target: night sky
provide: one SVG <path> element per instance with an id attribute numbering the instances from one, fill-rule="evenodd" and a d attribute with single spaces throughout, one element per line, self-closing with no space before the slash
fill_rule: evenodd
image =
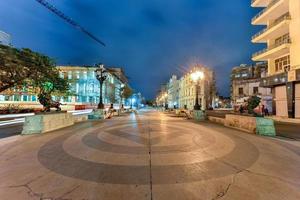
<path id="1" fill-rule="evenodd" d="M 257 11 L 250 7 L 250 0 L 126 0 L 48 0 L 55 6 L 106 43 L 108 47 L 103 47 L 47 10 L 34 0 L 0 0 L 0 29 L 12 35 L 13 45 L 17 47 L 27 47 L 55 58 L 58 65 L 91 65 L 101 62 L 109 66 L 123 67 L 130 80 L 132 87 L 141 92 L 148 98 L 153 98 L 162 84 L 168 81 L 172 74 L 182 75 L 190 63 L 197 62 L 215 69 L 217 80 L 218 89 L 221 95 L 229 95 L 230 75 L 231 68 L 242 63 L 251 63 L 251 54 L 260 49 L 260 46 L 251 44 L 251 36 L 261 28 L 251 26 L 251 19 Z"/>

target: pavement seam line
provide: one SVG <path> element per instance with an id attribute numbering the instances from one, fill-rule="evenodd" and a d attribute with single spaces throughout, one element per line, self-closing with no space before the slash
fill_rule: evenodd
<path id="1" fill-rule="evenodd" d="M 150 182 L 150 199 L 153 200 L 152 185 L 152 157 L 151 150 L 152 152 L 151 145 L 151 134 L 150 121 L 148 121 L 148 140 L 149 156 L 149 171 L 150 169 L 149 173 L 150 179 L 149 178 Z"/>

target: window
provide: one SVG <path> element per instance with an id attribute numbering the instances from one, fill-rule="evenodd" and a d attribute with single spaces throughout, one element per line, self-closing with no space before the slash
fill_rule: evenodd
<path id="1" fill-rule="evenodd" d="M 258 87 L 253 87 L 253 94 L 258 94 L 259 90 Z"/>
<path id="2" fill-rule="evenodd" d="M 68 74 L 68 79 L 72 79 L 72 71 L 69 71 Z"/>
<path id="3" fill-rule="evenodd" d="M 239 88 L 238 91 L 240 96 L 243 95 L 244 95 L 243 88 Z"/>
<path id="4" fill-rule="evenodd" d="M 287 69 L 287 71 L 290 67 L 290 56 L 288 55 L 289 56 L 285 56 L 275 60 L 275 72 L 279 72 L 284 70 Z"/>
<path id="5" fill-rule="evenodd" d="M 290 38 L 288 33 L 276 39 L 275 40 L 275 45 L 277 46 L 289 41 L 289 37 Z"/>

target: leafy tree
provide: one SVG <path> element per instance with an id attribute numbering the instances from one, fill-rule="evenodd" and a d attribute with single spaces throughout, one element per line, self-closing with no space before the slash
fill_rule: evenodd
<path id="1" fill-rule="evenodd" d="M 121 95 L 122 98 L 126 100 L 127 99 L 131 97 L 133 93 L 133 90 L 129 87 L 130 86 L 126 84 L 123 89 L 123 91 Z"/>
<path id="2" fill-rule="evenodd" d="M 261 100 L 262 99 L 257 96 L 253 96 L 249 98 L 248 101 L 248 112 L 249 114 L 253 114 L 254 113 L 254 109 L 260 104 Z"/>
<path id="3" fill-rule="evenodd" d="M 116 102 L 115 93 L 115 85 L 111 83 L 108 83 L 107 86 L 108 92 L 107 90 L 109 102 L 112 104 Z"/>
<path id="4" fill-rule="evenodd" d="M 31 62 L 33 61 L 32 56 L 29 50 L 27 49 L 17 50 L 19 49 L 13 48 L 8 46 L 0 45 L 0 92 L 2 92 L 10 88 L 22 85 L 26 79 L 29 79 L 34 76 L 34 71 L 36 71 L 35 67 L 37 67 Z"/>
<path id="5" fill-rule="evenodd" d="M 50 58 L 40 53 L 34 52 L 29 49 L 21 49 L 21 50 L 7 46 L 0 45 L 0 92 L 6 91 L 11 88 L 33 88 L 32 92 L 38 94 L 38 98 L 40 102 L 48 112 L 48 109 L 51 104 L 51 95 L 55 93 L 63 95 L 68 93 L 69 89 L 69 84 L 67 80 L 59 77 L 59 71 L 55 66 L 55 62 Z"/>

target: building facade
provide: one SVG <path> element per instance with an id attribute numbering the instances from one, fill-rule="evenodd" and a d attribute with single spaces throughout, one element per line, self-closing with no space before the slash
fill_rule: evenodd
<path id="1" fill-rule="evenodd" d="M 214 107 L 214 100 L 216 96 L 216 91 L 215 78 L 214 71 L 211 69 L 207 67 L 197 67 L 193 70 L 202 71 L 204 74 L 204 79 L 199 81 L 198 90 L 199 88 L 198 100 L 202 110 L 205 110 Z M 186 74 L 180 79 L 179 105 L 180 108 L 185 108 L 193 111 L 195 103 L 196 99 L 196 85 L 193 81 L 191 77 L 191 72 Z"/>
<path id="2" fill-rule="evenodd" d="M 242 104 L 246 101 L 252 96 L 257 96 L 261 98 L 261 102 L 271 113 L 272 109 L 272 97 L 271 88 L 260 87 L 261 79 L 266 76 L 267 72 L 267 63 L 258 63 L 255 65 L 242 65 L 238 67 L 233 67 L 231 74 L 231 98 L 233 106 L 238 106 Z"/>
<path id="3" fill-rule="evenodd" d="M 300 0 L 252 0 L 252 7 L 263 7 L 263 10 L 258 13 L 252 20 L 252 25 L 265 25 L 266 27 L 252 38 L 252 43 L 265 43 L 268 47 L 252 55 L 253 61 L 264 61 L 268 62 L 268 72 L 266 77 L 262 79 L 260 86 L 272 88 L 273 100 L 273 113 L 281 117 L 300 118 L 300 58 L 299 54 L 300 50 Z"/>
<path id="4" fill-rule="evenodd" d="M 95 107 L 99 103 L 100 89 L 100 85 L 98 81 L 95 76 L 96 67 L 69 66 L 57 66 L 60 72 L 60 77 L 68 79 L 70 83 L 70 91 L 73 96 L 61 97 L 52 96 L 53 99 L 59 101 L 64 104 L 75 107 L 78 106 Z M 122 69 L 118 68 L 109 68 L 111 72 L 107 74 L 107 78 L 103 86 L 103 103 L 108 106 L 112 103 L 118 105 L 125 102 L 121 102 L 121 88 L 122 84 L 128 84 L 127 79 Z M 30 106 L 39 105 L 38 99 L 36 94 L 32 93 L 29 88 L 24 88 L 20 89 L 14 89 L 7 91 L 3 92 L 0 96 L 0 104 L 14 104 L 25 105 Z"/>
<path id="5" fill-rule="evenodd" d="M 161 90 L 157 96 L 156 101 L 157 105 L 161 106 L 166 105 L 170 108 L 177 108 L 193 110 L 195 105 L 196 97 L 196 87 L 197 87 L 196 83 L 192 80 L 191 75 L 192 72 L 189 72 L 179 79 L 173 75 L 168 83 L 168 84 L 162 86 Z M 199 93 L 198 98 L 199 104 L 201 105 L 201 109 L 205 110 L 211 107 L 214 107 L 214 101 L 216 97 L 216 91 L 215 78 L 214 71 L 209 68 L 205 67 L 196 67 L 193 71 L 202 71 L 204 75 L 204 79 L 199 81 L 198 88 Z"/>
<path id="6" fill-rule="evenodd" d="M 0 44 L 2 45 L 6 45 L 7 46 L 11 45 L 11 36 L 8 34 L 2 31 L 0 31 Z"/>
<path id="7" fill-rule="evenodd" d="M 168 104 L 169 108 L 178 108 L 179 106 L 179 94 L 180 84 L 180 80 L 178 80 L 176 75 L 173 75 L 169 81 L 168 85 L 167 86 L 168 92 L 167 90 L 168 96 Z"/>

